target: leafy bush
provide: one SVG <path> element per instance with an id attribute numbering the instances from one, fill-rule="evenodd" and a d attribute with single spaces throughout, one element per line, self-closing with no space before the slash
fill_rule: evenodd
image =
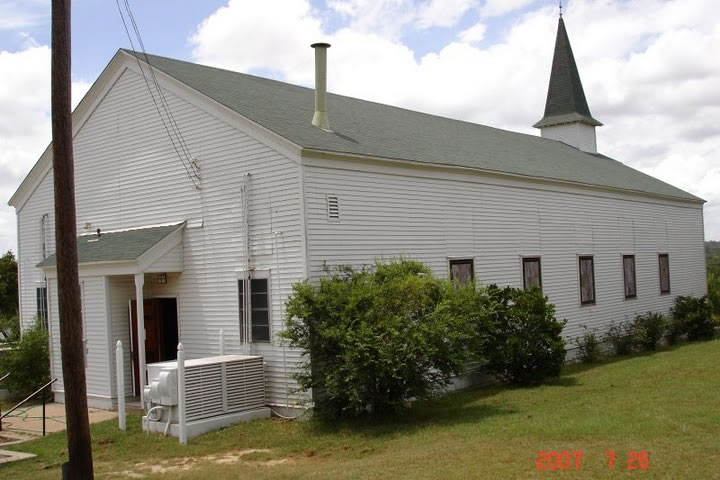
<path id="1" fill-rule="evenodd" d="M 636 327 L 632 322 L 621 322 L 617 324 L 613 322 L 607 332 L 606 338 L 612 346 L 614 351 L 617 355 L 625 355 L 633 352 L 636 348 L 636 346 L 642 343 L 642 336 L 638 334 Z"/>
<path id="2" fill-rule="evenodd" d="M 287 304 L 286 330 L 283 334 L 291 346 L 301 348 L 310 357 L 296 378 L 303 389 L 313 389 L 319 413 L 332 417 L 360 415 L 368 411 L 380 414 L 404 409 L 408 399 L 428 397 L 447 386 L 452 376 L 461 374 L 467 357 L 467 346 L 476 340 L 469 327 L 484 322 L 477 313 L 468 287 L 456 290 L 449 282 L 433 278 L 429 269 L 420 263 L 406 260 L 398 260 L 385 264 L 377 263 L 374 269 L 354 269 L 348 266 L 339 267 L 320 280 L 318 286 L 303 281 L 293 286 L 293 293 Z"/>
<path id="3" fill-rule="evenodd" d="M 7 316 L 0 314 L 0 344 L 5 343 L 12 343 L 17 341 L 20 337 L 19 318 L 17 314 Z"/>
<path id="4" fill-rule="evenodd" d="M 485 289 L 482 294 L 488 297 L 492 323 L 486 349 L 487 362 L 486 367 L 488 371 L 508 383 L 523 385 L 540 383 L 544 378 L 559 376 L 565 357 L 565 342 L 561 335 L 565 323 L 555 319 L 555 308 L 542 293 L 539 289 L 525 290 L 510 287 L 502 288 L 492 285 Z"/>
<path id="5" fill-rule="evenodd" d="M 575 339 L 575 342 L 578 348 L 578 357 L 585 363 L 593 363 L 600 359 L 602 355 L 601 342 L 595 331 L 589 331 L 584 325 L 585 332 L 582 336 Z"/>
<path id="6" fill-rule="evenodd" d="M 670 342 L 674 342 L 680 337 L 684 335 L 691 341 L 712 339 L 715 334 L 715 324 L 712 318 L 710 307 L 705 296 L 699 298 L 690 296 L 680 296 L 675 299 L 675 303 L 671 310 L 672 320 L 668 337 Z"/>
<path id="7" fill-rule="evenodd" d="M 0 372 L 12 374 L 2 383 L 15 396 L 26 396 L 38 389 L 49 381 L 50 371 L 48 335 L 41 322 L 37 321 L 33 326 L 23 331 L 21 338 L 0 359 Z"/>
<path id="8" fill-rule="evenodd" d="M 708 274 L 708 293 L 707 297 L 710 308 L 712 313 L 715 317 L 720 318 L 720 273 L 712 273 L 712 272 Z"/>
<path id="9" fill-rule="evenodd" d="M 666 317 L 658 313 L 648 312 L 644 314 L 636 316 L 633 324 L 634 328 L 634 338 L 640 347 L 648 351 L 655 350 L 658 342 L 662 339 L 666 332 L 668 324 Z"/>

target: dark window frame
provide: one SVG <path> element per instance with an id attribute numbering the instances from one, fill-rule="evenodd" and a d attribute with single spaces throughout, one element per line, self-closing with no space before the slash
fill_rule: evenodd
<path id="1" fill-rule="evenodd" d="M 47 331 L 48 325 L 48 304 L 47 285 L 36 286 L 36 317 L 41 323 Z"/>
<path id="2" fill-rule="evenodd" d="M 538 283 L 537 287 L 542 290 L 542 264 L 540 256 L 530 256 L 526 257 L 522 257 L 522 267 L 523 283 L 523 287 L 526 291 L 533 287 L 528 288 L 527 283 L 525 264 L 530 263 L 537 262 L 538 266 Z"/>
<path id="3" fill-rule="evenodd" d="M 272 343 L 271 326 L 272 317 L 271 312 L 271 293 L 270 278 L 268 277 L 248 277 L 238 278 L 238 300 L 240 328 L 240 337 L 242 342 L 244 339 L 244 328 L 245 322 L 249 322 L 251 343 Z M 253 306 L 253 297 L 264 294 L 265 300 L 265 307 Z M 254 321 L 256 311 L 258 313 L 262 312 L 266 314 L 266 323 L 257 325 Z M 249 292 L 250 297 L 249 301 L 250 315 L 246 315 L 244 307 L 244 303 L 243 299 L 245 292 Z M 253 283 L 257 284 L 259 282 L 265 282 L 265 291 L 254 291 Z M 256 331 L 264 331 L 264 336 L 256 335 Z"/>
<path id="4" fill-rule="evenodd" d="M 596 284 L 594 272 L 594 255 L 583 255 L 578 257 L 578 273 L 579 277 L 580 297 L 580 302 L 582 306 L 588 305 L 592 305 L 596 304 Z M 582 265 L 583 261 L 588 261 L 588 259 L 591 263 L 592 295 L 592 299 L 588 300 L 583 300 L 583 288 Z"/>
<path id="5" fill-rule="evenodd" d="M 470 265 L 470 283 L 475 282 L 474 263 L 474 258 L 463 258 L 461 259 L 449 259 L 448 263 L 449 271 L 449 276 L 451 281 L 455 281 L 453 274 L 453 265 Z"/>
<path id="6" fill-rule="evenodd" d="M 624 287 L 624 293 L 625 299 L 637 299 L 637 286 L 636 263 L 636 259 L 634 254 L 629 255 L 623 255 L 622 258 L 623 283 Z M 632 279 L 633 293 L 628 295 L 628 288 L 626 270 L 626 259 L 632 259 L 633 270 L 632 271 Z"/>
<path id="7" fill-rule="evenodd" d="M 658 253 L 658 264 L 659 284 L 660 294 L 663 295 L 670 294 L 671 292 L 670 272 L 669 259 L 669 253 Z M 662 261 L 664 257 L 666 264 L 666 271 L 667 279 L 666 277 L 667 288 L 663 290 L 663 274 Z"/>

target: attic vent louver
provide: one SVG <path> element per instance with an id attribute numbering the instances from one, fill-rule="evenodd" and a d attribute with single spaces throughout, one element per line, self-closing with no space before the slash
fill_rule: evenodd
<path id="1" fill-rule="evenodd" d="M 339 200 L 337 196 L 333 195 L 327 195 L 327 209 L 328 219 L 331 221 L 340 221 L 339 204 Z"/>

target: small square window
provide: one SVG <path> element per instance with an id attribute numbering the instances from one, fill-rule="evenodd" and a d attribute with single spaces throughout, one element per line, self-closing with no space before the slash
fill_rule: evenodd
<path id="1" fill-rule="evenodd" d="M 594 258 L 591 256 L 581 256 L 579 259 L 580 293 L 582 305 L 587 305 L 594 304 L 596 300 L 595 295 L 594 268 Z"/>
<path id="2" fill-rule="evenodd" d="M 525 291 L 534 288 L 542 288 L 541 271 L 541 263 L 539 257 L 528 257 L 522 259 L 523 269 L 523 284 Z"/>
<path id="3" fill-rule="evenodd" d="M 623 268 L 624 288 L 625 298 L 627 299 L 636 298 L 637 294 L 636 282 L 635 255 L 623 255 Z"/>
<path id="4" fill-rule="evenodd" d="M 473 259 L 462 259 L 460 260 L 450 260 L 449 263 L 451 280 L 460 284 L 468 284 L 474 281 L 474 263 Z"/>

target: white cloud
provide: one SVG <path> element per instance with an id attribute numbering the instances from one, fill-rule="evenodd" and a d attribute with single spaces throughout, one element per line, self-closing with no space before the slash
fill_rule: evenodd
<path id="1" fill-rule="evenodd" d="M 342 16 L 347 23 L 347 27 L 356 32 L 369 33 L 383 37 L 395 39 L 400 37 L 403 30 L 415 20 L 417 13 L 417 7 L 412 0 L 328 0 L 327 4 L 329 8 Z M 253 8 L 246 4 L 246 8 Z"/>
<path id="2" fill-rule="evenodd" d="M 21 1 L 7 0 L 0 1 L 0 31 L 5 30 L 14 30 L 34 26 L 47 21 L 49 17 L 49 1 L 45 0 L 25 0 Z"/>
<path id="3" fill-rule="evenodd" d="M 0 51 L 0 138 L 0 197 L 4 200 L 0 206 L 0 253 L 15 247 L 16 241 L 16 223 L 14 209 L 5 204 L 30 169 L 50 142 L 50 49 L 46 46 L 32 46 L 17 52 Z M 73 83 L 73 104 L 77 103 L 88 89 L 90 84 L 80 81 Z"/>
<path id="4" fill-rule="evenodd" d="M 435 26 L 442 27 L 449 27 L 454 26 L 471 7 L 476 3 L 472 0 L 431 0 L 419 6 L 417 24 L 419 28 L 423 29 Z"/>
<path id="5" fill-rule="evenodd" d="M 481 9 L 481 15 L 484 17 L 493 17 L 502 16 L 514 11 L 525 7 L 533 3 L 536 0 L 486 0 Z"/>
<path id="6" fill-rule="evenodd" d="M 327 4 L 345 19 L 345 26 L 330 34 L 305 0 L 290 0 L 284 11 L 258 2 L 231 0 L 228 7 L 220 10 L 199 27 L 192 40 L 196 60 L 239 70 L 266 69 L 289 81 L 311 85 L 313 62 L 309 43 L 323 39 L 334 44 L 329 54 L 329 89 L 335 92 L 534 134 L 530 126 L 542 116 L 557 21 L 557 4 L 544 4 L 517 17 L 494 44 L 482 45 L 487 20 L 456 34 L 456 39 L 419 58 L 403 41 L 402 28 L 412 25 L 418 30 L 435 18 L 434 25 L 451 24 L 465 12 L 466 2 L 452 2 L 456 13 L 445 17 L 431 14 L 441 2 L 412 3 L 407 0 L 332 0 Z M 706 199 L 706 237 L 720 239 L 720 165 L 714 158 L 720 147 L 720 66 L 712 53 L 720 50 L 720 27 L 711 14 L 715 3 L 709 0 L 686 0 L 615 2 L 575 0 L 565 8 L 565 20 L 593 114 L 606 125 L 598 130 L 600 151 Z M 533 0 L 487 0 L 480 9 L 480 17 L 500 16 L 529 6 Z M 226 45 L 248 45 L 240 51 Z M 262 17 L 263 27 L 254 25 Z"/>
<path id="7" fill-rule="evenodd" d="M 487 30 L 487 26 L 483 23 L 478 23 L 467 29 L 462 31 L 458 34 L 458 38 L 461 42 L 471 44 L 480 43 L 484 39 Z"/>

